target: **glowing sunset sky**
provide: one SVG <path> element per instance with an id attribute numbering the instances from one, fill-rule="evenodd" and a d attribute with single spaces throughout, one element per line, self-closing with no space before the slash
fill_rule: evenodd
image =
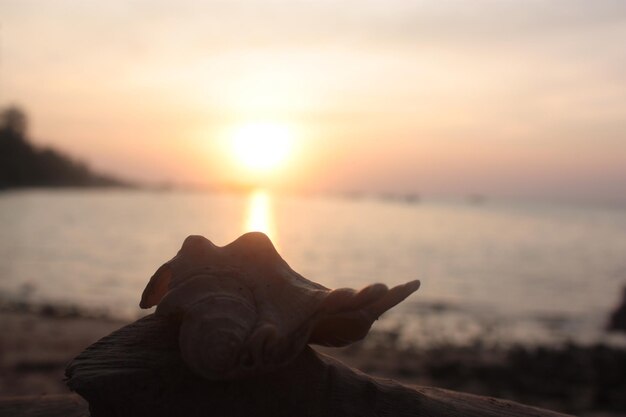
<path id="1" fill-rule="evenodd" d="M 521 196 L 590 196 L 604 199 L 626 194 L 626 2 L 561 0 L 531 1 L 268 1 L 52 1 L 4 0 L 0 6 L 1 41 L 0 105 L 19 104 L 31 117 L 31 135 L 37 143 L 53 145 L 89 162 L 95 168 L 137 180 L 204 183 L 252 182 L 230 153 L 228 132 L 251 121 L 289 126 L 294 136 L 289 157 L 263 180 L 278 186 L 318 190 L 346 190 L 418 192 L 428 194 L 464 194 L 473 192 Z"/>

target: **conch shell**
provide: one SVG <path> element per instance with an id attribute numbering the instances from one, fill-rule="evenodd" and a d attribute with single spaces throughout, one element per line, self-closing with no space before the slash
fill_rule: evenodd
<path id="1" fill-rule="evenodd" d="M 192 371 L 208 379 L 237 379 L 271 371 L 287 364 L 301 352 L 307 343 L 329 346 L 344 346 L 364 338 L 374 321 L 383 313 L 403 300 L 419 288 L 419 281 L 414 281 L 389 289 L 383 284 L 373 284 L 359 291 L 345 288 L 332 290 L 306 279 L 294 271 L 279 255 L 268 237 L 260 232 L 246 233 L 225 247 L 218 247 L 202 236 L 188 236 L 175 257 L 161 266 L 151 278 L 142 295 L 140 306 L 147 309 L 157 304 L 156 315 L 177 315 L 181 320 L 179 339 L 181 356 Z"/>

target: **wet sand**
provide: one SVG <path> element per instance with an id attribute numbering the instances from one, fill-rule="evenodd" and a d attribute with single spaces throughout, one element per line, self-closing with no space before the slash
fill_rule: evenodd
<path id="1" fill-rule="evenodd" d="M 500 397 L 555 410 L 585 416 L 626 416 L 626 351 L 602 346 L 584 347 L 570 345 L 556 348 L 527 349 L 521 347 L 506 349 L 476 345 L 463 347 L 445 346 L 424 350 L 398 346 L 393 333 L 372 332 L 365 341 L 343 349 L 318 348 L 323 352 L 336 357 L 346 363 L 374 375 L 396 379 L 408 384 L 427 385 L 484 395 Z M 74 309 L 53 307 L 27 308 L 2 308 L 0 318 L 0 397 L 68 393 L 64 380 L 64 370 L 67 363 L 87 346 L 127 323 L 100 315 L 86 315 Z"/>

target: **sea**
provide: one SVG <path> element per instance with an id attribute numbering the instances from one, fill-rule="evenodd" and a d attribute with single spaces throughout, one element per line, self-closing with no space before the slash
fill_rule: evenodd
<path id="1" fill-rule="evenodd" d="M 378 281 L 390 286 L 416 279 L 421 280 L 421 289 L 385 315 L 373 326 L 375 331 L 393 333 L 399 342 L 424 347 L 473 344 L 510 345 L 539 345 L 608 343 L 624 345 L 624 337 L 605 331 L 609 314 L 619 304 L 626 282 L 626 208 L 620 207 L 474 199 L 425 199 L 359 195 L 280 195 L 261 190 L 245 192 L 115 189 L 35 189 L 0 192 L 0 294 L 3 298 L 37 304 L 65 304 L 130 320 L 150 312 L 138 308 L 141 293 L 154 270 L 175 255 L 187 235 L 203 235 L 221 247 L 248 231 L 262 231 L 269 235 L 283 258 L 302 275 L 330 288 L 351 287 L 357 289 Z"/>

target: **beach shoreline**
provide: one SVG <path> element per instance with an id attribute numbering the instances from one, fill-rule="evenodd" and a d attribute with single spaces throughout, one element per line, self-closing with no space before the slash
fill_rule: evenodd
<path id="1" fill-rule="evenodd" d="M 626 400 L 622 394 L 626 389 L 626 351 L 601 345 L 584 347 L 573 345 L 556 347 L 526 348 L 522 347 L 502 348 L 476 345 L 468 346 L 440 346 L 436 348 L 420 349 L 413 346 L 397 346 L 394 334 L 373 330 L 366 340 L 346 348 L 336 349 L 315 347 L 320 351 L 374 376 L 396 379 L 406 384 L 431 386 L 508 399 L 535 406 L 583 416 L 626 416 Z M 69 361 L 92 343 L 128 323 L 99 313 L 86 313 L 70 307 L 5 305 L 0 313 L 0 332 L 4 335 L 0 342 L 0 397 L 64 394 L 69 392 L 64 382 L 64 370 Z"/>

